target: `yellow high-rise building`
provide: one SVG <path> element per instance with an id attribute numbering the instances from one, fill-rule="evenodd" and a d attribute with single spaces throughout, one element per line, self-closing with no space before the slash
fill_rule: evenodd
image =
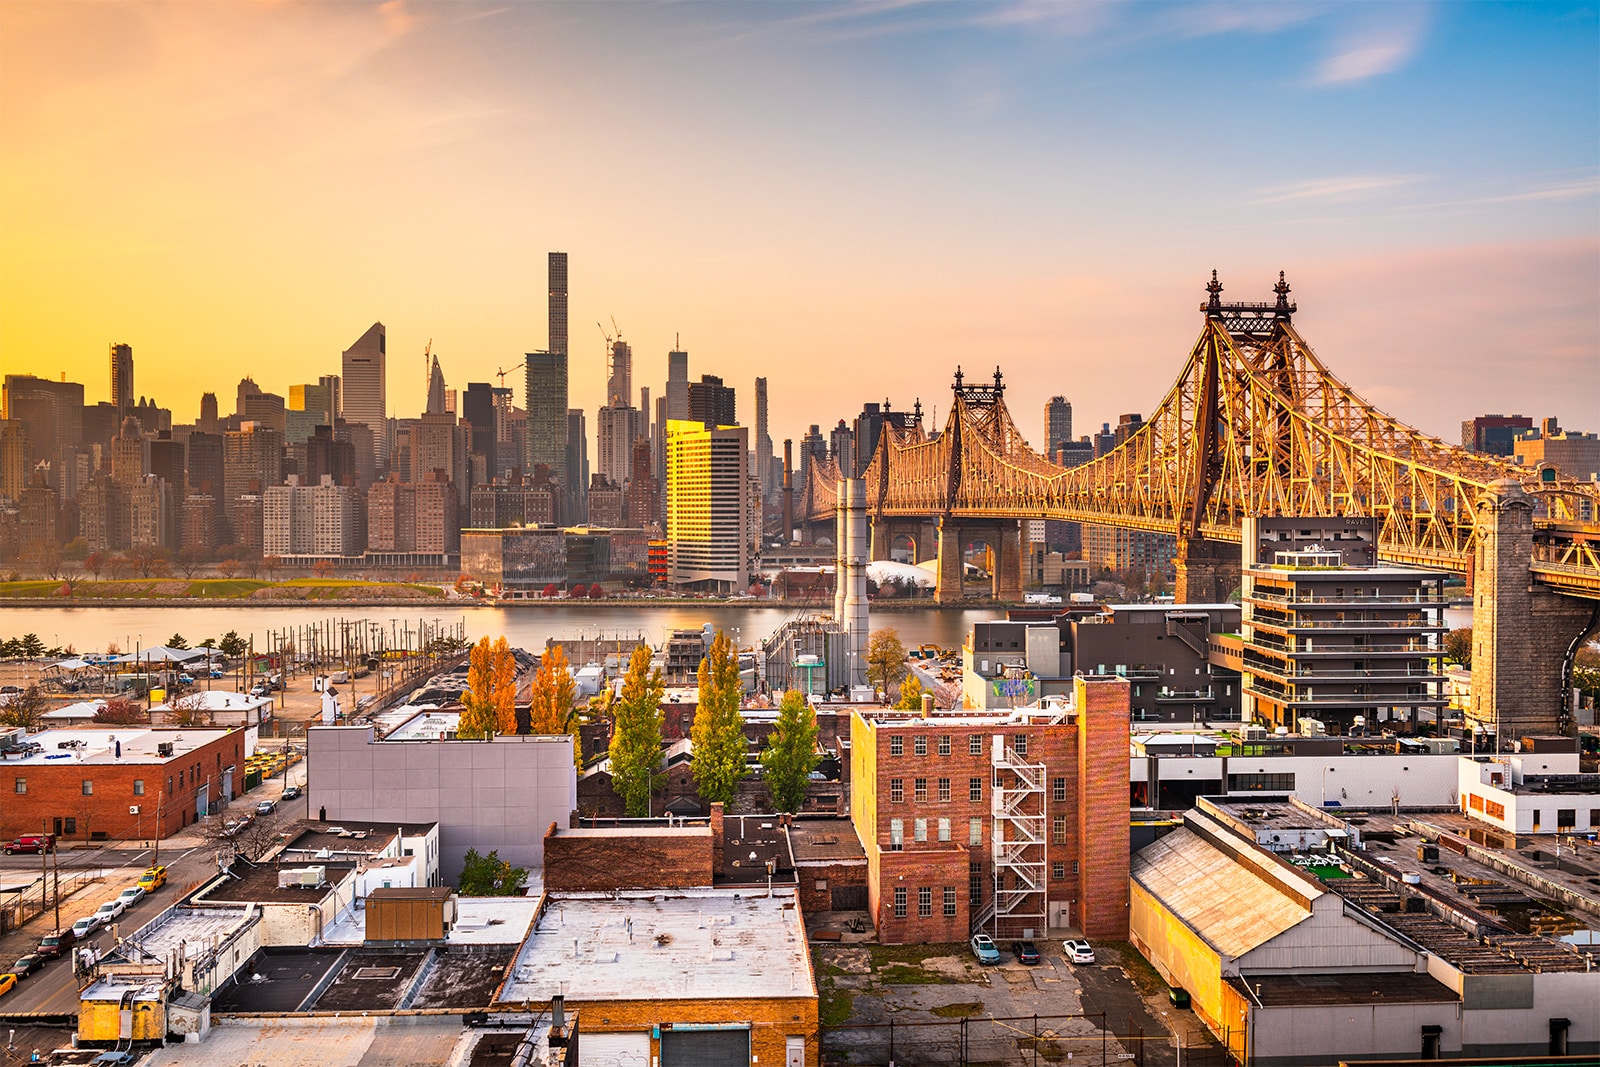
<path id="1" fill-rule="evenodd" d="M 667 540 L 670 545 L 669 584 L 682 589 L 724 594 L 742 591 L 748 582 L 753 561 L 749 524 L 748 429 L 735 426 L 708 427 L 697 421 L 669 420 L 666 431 L 667 507 Z"/>

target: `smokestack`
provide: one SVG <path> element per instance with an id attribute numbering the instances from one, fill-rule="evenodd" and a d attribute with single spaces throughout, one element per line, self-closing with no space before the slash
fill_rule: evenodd
<path id="1" fill-rule="evenodd" d="M 782 510 L 783 526 L 782 536 L 785 544 L 792 543 L 794 538 L 793 491 L 793 462 L 792 439 L 784 440 L 783 502 Z"/>
<path id="2" fill-rule="evenodd" d="M 852 553 L 849 505 L 850 479 L 841 479 L 836 484 L 835 535 L 835 573 L 834 620 L 846 624 L 846 592 L 849 581 L 849 560 Z"/>
<path id="3" fill-rule="evenodd" d="M 844 586 L 842 605 L 842 619 L 851 645 L 850 686 L 866 685 L 867 665 L 866 655 L 870 628 L 867 589 L 867 567 L 868 537 L 865 481 L 861 479 L 846 479 L 840 483 L 840 514 L 845 533 L 839 552 L 838 579 Z"/>

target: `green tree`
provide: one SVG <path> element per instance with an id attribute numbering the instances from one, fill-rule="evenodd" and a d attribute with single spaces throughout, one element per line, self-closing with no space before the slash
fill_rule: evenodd
<path id="1" fill-rule="evenodd" d="M 871 632 L 866 653 L 868 683 L 888 694 L 894 685 L 906 674 L 906 650 L 897 633 L 892 627 Z"/>
<path id="2" fill-rule="evenodd" d="M 470 848 L 465 855 L 463 869 L 458 882 L 459 893 L 464 896 L 520 896 L 529 875 L 526 869 L 515 867 L 499 858 L 497 849 L 482 857 L 475 848 Z"/>
<path id="3" fill-rule="evenodd" d="M 22 636 L 20 647 L 23 656 L 32 659 L 42 657 L 45 651 L 45 646 L 36 633 L 29 633 Z"/>
<path id="4" fill-rule="evenodd" d="M 660 670 L 651 670 L 652 650 L 641 643 L 633 651 L 620 695 L 611 705 L 613 723 L 609 745 L 613 790 L 625 800 L 627 816 L 634 817 L 648 816 L 654 775 L 660 762 L 663 718 L 660 705 L 664 692 L 664 684 Z"/>
<path id="5" fill-rule="evenodd" d="M 168 646 L 175 649 L 186 650 L 190 647 L 188 643 L 181 633 L 174 633 L 169 639 Z"/>
<path id="6" fill-rule="evenodd" d="M 1445 635 L 1443 645 L 1446 661 L 1470 668 L 1472 659 L 1473 632 L 1471 627 L 1453 629 Z"/>
<path id="7" fill-rule="evenodd" d="M 917 675 L 909 673 L 901 688 L 899 699 L 894 707 L 900 710 L 920 710 L 923 696 L 926 691 Z"/>
<path id="8" fill-rule="evenodd" d="M 761 756 L 764 774 L 773 805 L 778 812 L 794 813 L 803 805 L 810 775 L 818 763 L 817 747 L 818 726 L 814 710 L 803 694 L 795 690 L 788 690 L 783 698 L 773 731 Z"/>
<path id="9" fill-rule="evenodd" d="M 248 648 L 248 642 L 231 629 L 218 641 L 217 646 L 223 654 L 231 658 L 236 658 L 244 654 Z"/>
<path id="10" fill-rule="evenodd" d="M 457 725 L 457 737 L 465 739 L 489 738 L 493 736 L 497 725 L 493 695 L 493 650 L 490 638 L 484 636 L 472 649 L 470 654 L 467 687 L 461 696 L 462 712 Z"/>
<path id="11" fill-rule="evenodd" d="M 708 802 L 729 802 L 735 794 L 738 783 L 746 774 L 747 745 L 744 737 L 741 707 L 743 695 L 737 656 L 725 633 L 718 631 L 709 652 L 698 667 L 698 705 L 691 733 L 693 749 L 692 769 L 699 795 Z"/>

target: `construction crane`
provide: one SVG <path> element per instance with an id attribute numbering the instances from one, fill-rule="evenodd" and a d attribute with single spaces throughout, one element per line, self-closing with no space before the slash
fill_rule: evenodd
<path id="1" fill-rule="evenodd" d="M 526 366 L 526 359 L 511 368 L 501 368 L 496 372 L 500 380 L 500 387 L 505 389 L 505 379 L 507 374 L 512 373 Z"/>
<path id="2" fill-rule="evenodd" d="M 424 359 L 424 396 L 426 396 L 431 386 L 431 337 L 425 346 Z"/>

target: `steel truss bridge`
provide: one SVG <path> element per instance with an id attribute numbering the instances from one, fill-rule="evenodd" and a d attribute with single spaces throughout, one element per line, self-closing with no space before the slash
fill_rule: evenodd
<path id="1" fill-rule="evenodd" d="M 997 367 L 991 383 L 970 385 L 955 371 L 952 408 L 941 432 L 929 434 L 918 420 L 886 420 L 864 474 L 869 512 L 874 518 L 1057 519 L 1174 534 L 1180 543 L 1241 541 L 1241 520 L 1248 516 L 1377 517 L 1381 559 L 1470 575 L 1476 546 L 1475 505 L 1491 484 L 1511 478 L 1535 501 L 1534 575 L 1554 591 L 1600 600 L 1600 487 L 1545 469 L 1535 471 L 1451 444 L 1412 428 L 1368 403 L 1325 366 L 1293 326 L 1289 287 L 1280 273 L 1272 303 L 1225 303 L 1214 271 L 1202 309 L 1205 323 L 1177 379 L 1148 421 L 1111 452 L 1080 466 L 1064 468 L 1030 448 L 1005 406 L 1003 376 Z M 833 521 L 841 473 L 833 460 L 811 461 L 799 518 L 814 523 Z"/>

